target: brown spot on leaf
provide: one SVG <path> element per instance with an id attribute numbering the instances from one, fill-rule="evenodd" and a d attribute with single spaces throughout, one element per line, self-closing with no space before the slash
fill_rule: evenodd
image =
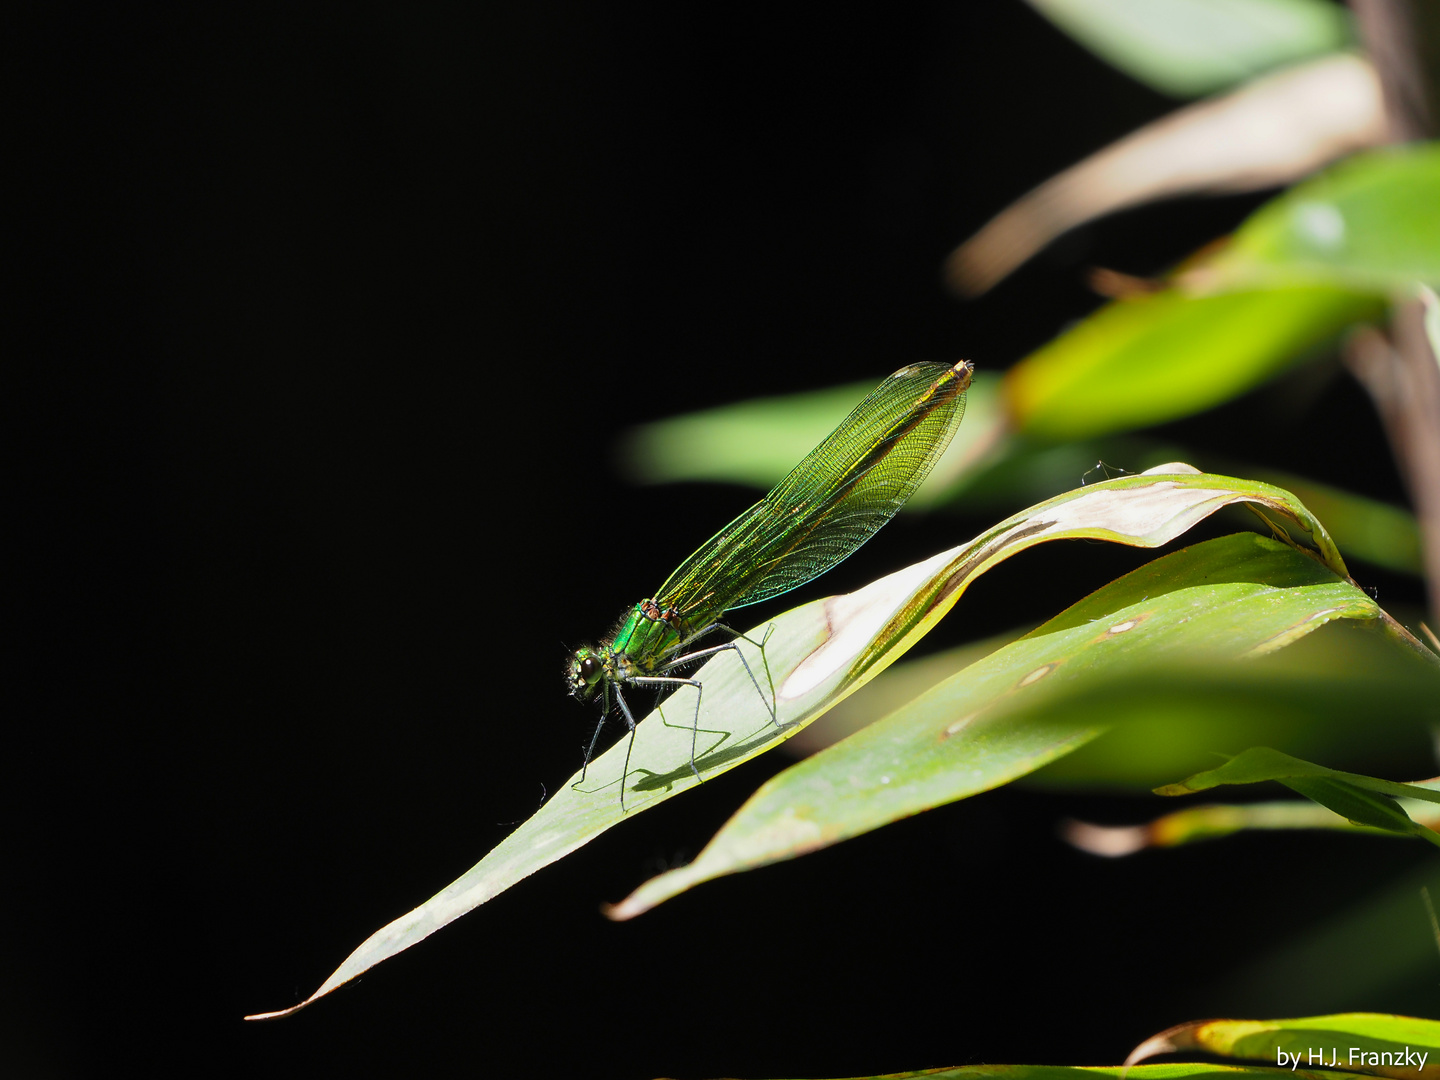
<path id="1" fill-rule="evenodd" d="M 947 739 L 961 732 L 978 714 L 978 712 L 972 712 L 946 725 L 941 735 L 941 739 Z"/>
<path id="2" fill-rule="evenodd" d="M 1047 675 L 1057 667 L 1058 663 L 1050 663 L 1036 669 L 1025 676 L 1017 683 L 1017 687 L 1023 687 L 1031 685 Z"/>

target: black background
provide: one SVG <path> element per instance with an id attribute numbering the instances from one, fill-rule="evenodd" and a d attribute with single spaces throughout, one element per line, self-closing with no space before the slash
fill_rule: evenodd
<path id="1" fill-rule="evenodd" d="M 1062 815 L 1141 821 L 1152 804 L 1001 790 L 802 860 L 705 886 L 628 925 L 607 923 L 597 907 L 695 852 L 751 789 L 786 763 L 772 754 L 617 829 L 294 1019 L 256 1026 L 239 1017 L 299 1001 L 363 938 L 467 869 L 577 767 L 592 717 L 563 694 L 565 647 L 596 636 L 754 494 L 725 487 L 628 488 L 611 463 L 617 435 L 630 424 L 735 399 L 879 377 L 913 360 L 966 358 L 998 371 L 1100 302 L 1082 284 L 1088 265 L 1152 274 L 1235 223 L 1260 197 L 1174 204 L 1121 215 L 1070 235 L 981 302 L 960 303 L 939 286 L 943 254 L 1008 201 L 1087 152 L 1174 107 L 1075 47 L 1017 0 L 745 13 L 712 5 L 623 11 L 564 5 L 18 5 L 6 34 L 5 95 L 11 106 L 7 371 L 17 444 L 10 461 L 11 773 L 0 961 L 0 1070 L 19 1077 L 199 1073 L 382 1076 L 442 1068 L 480 1074 L 832 1076 L 982 1061 L 1108 1063 L 1168 1024 L 1236 1009 L 1215 975 L 1424 856 L 1403 844 L 1251 838 L 1114 863 L 1079 855 L 1054 838 Z M 1171 429 L 1175 437 L 1400 498 L 1392 467 L 1365 399 L 1333 365 L 1312 410 L 1274 413 L 1285 385 Z M 1145 557 L 1096 545 L 1051 545 L 1001 567 L 969 593 L 936 640 L 951 644 L 1050 615 Z M 987 520 L 902 520 L 804 597 L 842 590 L 963 539 Z M 1352 867 L 1318 895 L 1298 887 L 1308 866 L 1341 852 Z M 1391 1000 L 1336 1000 L 1333 1008 L 1434 1008 L 1434 987 Z M 1385 601 L 1418 599 L 1414 582 L 1366 571 Z"/>

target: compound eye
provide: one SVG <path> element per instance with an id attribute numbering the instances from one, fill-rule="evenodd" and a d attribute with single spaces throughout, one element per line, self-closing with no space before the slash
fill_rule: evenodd
<path id="1" fill-rule="evenodd" d="M 588 682 L 596 675 L 599 670 L 599 665 L 597 661 L 594 657 L 587 656 L 582 660 L 578 666 L 579 672 L 583 679 Z"/>

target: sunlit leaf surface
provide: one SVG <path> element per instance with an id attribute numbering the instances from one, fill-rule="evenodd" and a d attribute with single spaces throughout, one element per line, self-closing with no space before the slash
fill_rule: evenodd
<path id="1" fill-rule="evenodd" d="M 770 780 L 734 815 L 692 864 L 652 879 L 614 909 L 618 917 L 630 917 L 700 882 L 816 850 L 907 816 L 1004 784 L 1068 753 L 1099 735 L 1113 718 L 1108 679 L 1143 664 L 1166 664 L 1165 679 L 1188 670 L 1187 687 L 1213 683 L 1217 669 L 1193 666 L 1203 661 L 1235 660 L 1269 653 L 1338 618 L 1375 619 L 1380 613 L 1368 596 L 1312 559 L 1283 544 L 1247 533 L 1214 540 L 1164 557 L 1108 585 L 1018 641 L 987 656 L 890 715 Z M 1098 707 L 1072 708 L 1074 693 L 1093 690 Z"/>
<path id="2" fill-rule="evenodd" d="M 698 721 L 698 766 L 707 777 L 715 776 L 793 736 L 813 719 L 877 675 L 919 639 L 953 606 L 973 578 L 1013 555 L 1048 540 L 1085 538 L 1153 548 L 1167 542 L 1223 506 L 1245 502 L 1260 508 L 1317 556 L 1294 556 L 1332 582 L 1345 566 L 1323 527 L 1290 494 L 1266 484 L 1202 474 L 1176 464 L 1164 474 L 1126 477 L 1066 493 L 1003 521 L 974 540 L 881 579 L 856 592 L 802 605 L 749 632 L 757 640 L 770 632 L 764 660 L 752 646 L 742 645 L 753 670 L 767 666 L 775 681 L 778 728 L 736 658 L 725 652 L 695 672 L 705 689 Z M 584 783 L 577 776 L 468 872 L 413 911 L 377 931 L 356 949 L 309 999 L 289 1009 L 255 1015 L 257 1019 L 288 1015 L 410 946 L 625 819 L 618 795 L 623 782 L 629 814 L 641 812 L 695 785 L 690 769 L 693 705 L 686 689 L 639 723 L 629 770 L 624 772 L 627 744 L 624 739 L 590 764 Z"/>
<path id="3" fill-rule="evenodd" d="M 800 759 L 838 742 L 923 693 L 953 674 L 1022 636 L 1033 627 L 1026 627 L 913 660 L 905 659 L 893 665 L 882 676 L 869 683 L 831 709 L 821 718 L 783 745 L 782 752 Z"/>

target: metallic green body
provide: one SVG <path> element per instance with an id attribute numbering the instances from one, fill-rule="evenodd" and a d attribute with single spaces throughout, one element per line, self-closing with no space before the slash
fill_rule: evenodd
<path id="1" fill-rule="evenodd" d="M 702 691 L 697 681 L 666 674 L 690 661 L 735 646 L 728 644 L 686 652 L 688 645 L 716 629 L 728 629 L 719 621 L 726 611 L 765 600 L 806 583 L 854 552 L 899 510 L 938 460 L 959 425 L 974 367 L 963 361 L 953 366 L 932 363 L 911 365 L 891 375 L 765 497 L 729 523 L 680 566 L 654 595 L 628 611 L 605 643 L 576 650 L 567 671 L 571 694 L 585 702 L 603 694 L 602 728 L 612 689 L 632 732 L 635 722 L 620 688 L 626 685 L 691 685 Z"/>
<path id="2" fill-rule="evenodd" d="M 630 683 L 639 677 L 656 675 L 665 660 L 680 650 L 686 640 L 684 622 L 671 613 L 671 619 L 650 599 L 637 603 L 623 619 L 606 644 L 596 649 L 585 647 L 577 650 L 571 664 L 572 692 L 583 701 L 592 700 L 606 685 Z"/>

